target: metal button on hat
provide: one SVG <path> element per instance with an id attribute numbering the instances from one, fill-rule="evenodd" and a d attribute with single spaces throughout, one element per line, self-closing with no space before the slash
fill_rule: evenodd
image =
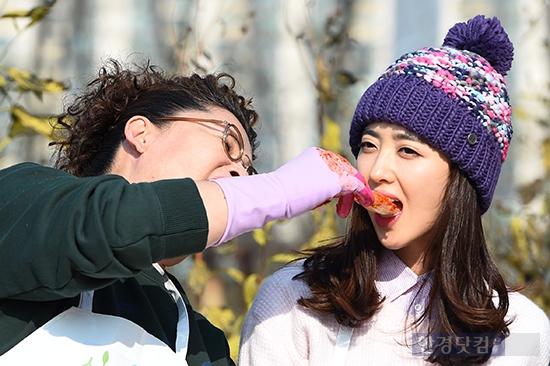
<path id="1" fill-rule="evenodd" d="M 467 136 L 467 140 L 470 145 L 475 145 L 477 143 L 478 139 L 476 134 L 475 133 L 471 133 Z"/>

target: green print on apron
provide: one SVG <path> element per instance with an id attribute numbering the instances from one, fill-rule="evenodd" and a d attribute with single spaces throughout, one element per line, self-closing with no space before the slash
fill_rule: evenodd
<path id="1" fill-rule="evenodd" d="M 81 294 L 79 308 L 73 307 L 60 314 L 35 331 L 0 358 L 0 365 L 33 365 L 80 366 L 129 366 L 170 365 L 187 366 L 186 359 L 189 330 L 189 319 L 184 303 L 177 289 L 159 266 L 155 264 L 155 268 L 163 275 L 166 289 L 173 295 L 178 308 L 179 320 L 177 326 L 176 353 L 163 342 L 148 333 L 135 323 L 120 317 L 92 313 L 93 291 Z"/>

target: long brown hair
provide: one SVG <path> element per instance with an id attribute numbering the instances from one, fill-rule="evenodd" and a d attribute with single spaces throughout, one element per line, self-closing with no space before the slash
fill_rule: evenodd
<path id="1" fill-rule="evenodd" d="M 429 268 L 433 268 L 433 280 L 427 307 L 415 325 L 427 320 L 429 332 L 449 336 L 470 333 L 490 335 L 493 339 L 508 336 L 508 324 L 503 320 L 508 310 L 508 287 L 488 252 L 483 230 L 480 209 L 474 189 L 466 177 L 456 166 L 452 166 L 449 179 L 425 257 Z M 356 204 L 352 214 L 350 229 L 346 236 L 327 245 L 309 250 L 303 253 L 306 257 L 302 272 L 294 277 L 308 283 L 313 296 L 297 300 L 300 305 L 322 314 L 334 314 L 340 324 L 352 327 L 359 327 L 372 317 L 384 301 L 374 285 L 378 270 L 378 258 L 383 247 L 377 237 L 367 211 Z M 481 364 L 488 360 L 491 353 L 469 357 L 445 355 L 437 347 L 427 360 L 441 365 L 470 364 Z M 493 296 L 498 296 L 498 306 L 493 303 Z"/>

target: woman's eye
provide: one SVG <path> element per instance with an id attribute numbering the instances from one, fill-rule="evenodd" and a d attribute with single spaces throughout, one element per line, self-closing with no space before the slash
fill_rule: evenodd
<path id="1" fill-rule="evenodd" d="M 375 146 L 372 142 L 368 141 L 362 141 L 360 145 L 360 148 L 363 149 L 370 148 L 374 148 Z"/>
<path id="2" fill-rule="evenodd" d="M 399 150 L 407 155 L 419 155 L 416 151 L 412 149 L 407 147 L 404 147 Z"/>
<path id="3" fill-rule="evenodd" d="M 226 151 L 227 151 L 232 155 L 230 156 L 235 156 L 239 155 L 240 145 L 237 139 L 232 135 L 227 135 L 226 139 L 224 140 Z"/>
<path id="4" fill-rule="evenodd" d="M 228 151 L 232 151 L 232 147 L 235 145 L 229 141 L 227 140 L 229 139 L 227 139 L 223 141 L 225 145 L 226 150 Z"/>

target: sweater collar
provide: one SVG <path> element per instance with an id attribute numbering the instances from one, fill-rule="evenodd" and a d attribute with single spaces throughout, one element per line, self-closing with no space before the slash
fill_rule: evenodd
<path id="1" fill-rule="evenodd" d="M 421 287 L 425 280 L 429 282 L 423 288 L 428 290 L 431 286 L 433 275 L 432 271 L 426 273 L 419 276 L 412 271 L 405 263 L 401 261 L 397 255 L 391 250 L 384 248 L 382 254 L 379 258 L 379 268 L 376 281 L 376 286 L 382 297 L 386 297 L 386 299 L 392 302 L 401 296 L 418 291 Z M 427 294 L 422 294 L 426 296 Z"/>

